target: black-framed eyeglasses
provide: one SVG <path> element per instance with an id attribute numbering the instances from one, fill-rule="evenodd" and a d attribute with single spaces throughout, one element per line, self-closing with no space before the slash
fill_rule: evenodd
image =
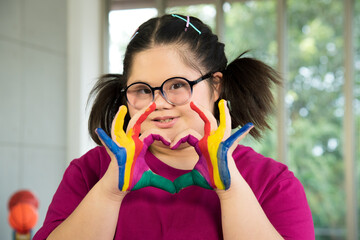
<path id="1" fill-rule="evenodd" d="M 211 77 L 213 73 L 208 73 L 193 81 L 189 81 L 188 79 L 181 77 L 173 77 L 168 79 L 164 81 L 160 87 L 152 87 L 148 84 L 143 82 L 135 82 L 120 91 L 125 94 L 127 102 L 132 106 L 137 109 L 141 109 L 145 107 L 153 101 L 154 101 L 155 93 L 156 90 L 160 90 L 161 94 L 168 103 L 175 105 L 182 105 L 187 103 L 190 99 L 192 95 L 193 90 L 193 86 L 202 81 Z"/>

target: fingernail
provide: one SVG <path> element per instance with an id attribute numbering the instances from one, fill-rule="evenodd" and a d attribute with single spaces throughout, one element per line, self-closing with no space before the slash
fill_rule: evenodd
<path id="1" fill-rule="evenodd" d="M 243 126 L 249 128 L 254 126 L 254 124 L 250 122 L 248 123 L 247 123 Z"/>

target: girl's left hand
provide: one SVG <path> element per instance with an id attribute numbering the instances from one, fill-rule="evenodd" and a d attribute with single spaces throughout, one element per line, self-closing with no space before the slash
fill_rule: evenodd
<path id="1" fill-rule="evenodd" d="M 226 190 L 229 189 L 231 182 L 231 177 L 228 165 L 228 156 L 231 156 L 239 141 L 245 137 L 253 127 L 253 123 L 247 123 L 240 129 L 230 136 L 231 130 L 231 117 L 225 100 L 219 100 L 220 123 L 217 129 L 211 129 L 211 126 L 216 126 L 216 120 L 211 112 L 203 108 L 199 107 L 192 102 L 190 104 L 191 108 L 198 113 L 204 122 L 204 136 L 199 140 L 192 136 L 188 135 L 180 139 L 171 149 L 175 149 L 182 143 L 187 142 L 191 145 L 194 146 L 199 156 L 199 160 L 193 171 L 180 177 L 173 182 L 179 192 L 181 189 L 190 185 L 198 185 L 205 188 L 212 189 Z M 231 164 L 232 168 L 236 168 L 236 164 Z"/>

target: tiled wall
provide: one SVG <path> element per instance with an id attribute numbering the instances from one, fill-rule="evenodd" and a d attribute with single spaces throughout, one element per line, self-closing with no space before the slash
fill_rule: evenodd
<path id="1" fill-rule="evenodd" d="M 29 189 L 35 193 L 40 200 L 39 221 L 35 229 L 36 230 L 40 227 L 44 219 L 48 205 L 62 177 L 63 172 L 66 166 L 66 48 L 66 23 L 67 13 L 66 0 L 0 0 L 0 144 L 0 239 L 12 239 L 11 234 L 12 232 L 7 222 L 8 211 L 7 206 L 8 199 L 13 192 L 24 188 Z"/>

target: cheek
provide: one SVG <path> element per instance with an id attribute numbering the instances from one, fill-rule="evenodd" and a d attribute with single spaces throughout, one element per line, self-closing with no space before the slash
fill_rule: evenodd
<path id="1" fill-rule="evenodd" d="M 127 106 L 128 110 L 128 113 L 130 117 L 130 119 L 139 111 L 130 106 Z"/>
<path id="2" fill-rule="evenodd" d="M 192 101 L 196 102 L 198 104 L 207 109 L 212 113 L 214 114 L 214 100 L 210 91 L 212 91 L 211 90 L 210 86 L 206 83 L 204 81 L 204 84 L 197 86 L 196 87 L 198 88 L 194 88 L 192 97 Z"/>
<path id="3" fill-rule="evenodd" d="M 191 109 L 189 104 L 186 109 L 185 107 L 182 112 L 183 112 L 183 114 L 186 126 L 183 128 L 188 128 L 192 129 L 196 131 L 200 134 L 203 135 L 205 122 L 204 124 L 204 122 L 198 114 L 198 113 Z"/>

